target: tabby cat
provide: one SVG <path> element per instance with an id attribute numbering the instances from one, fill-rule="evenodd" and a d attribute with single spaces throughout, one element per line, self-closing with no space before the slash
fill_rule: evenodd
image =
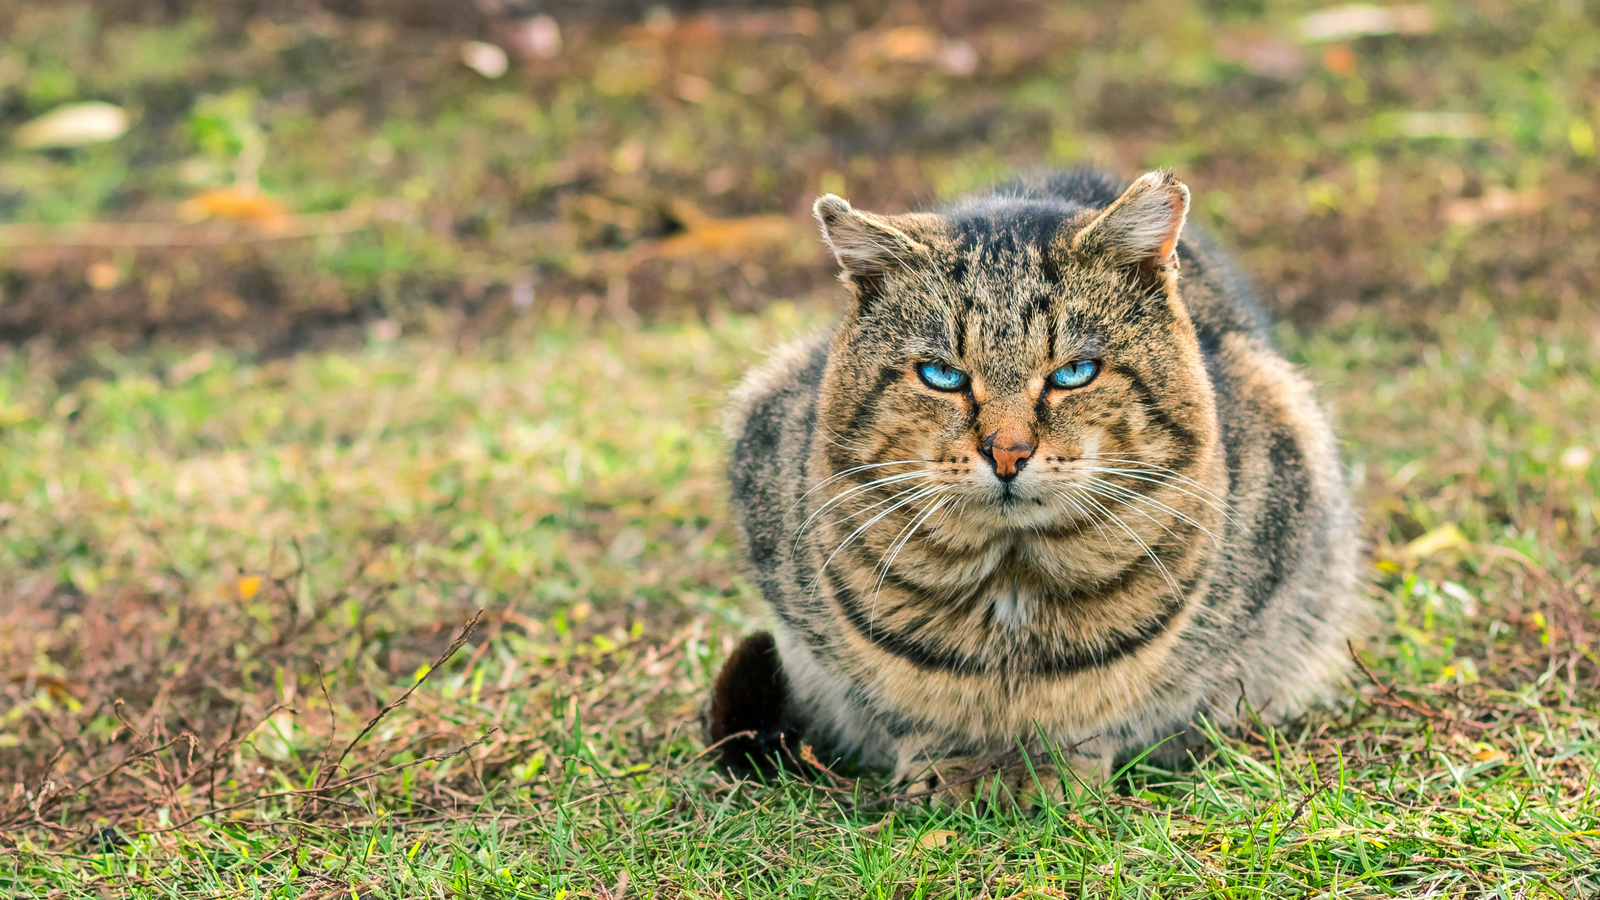
<path id="1" fill-rule="evenodd" d="M 1077 171 L 1037 180 L 931 213 L 875 216 L 827 194 L 814 209 L 849 291 L 848 309 L 834 328 L 785 347 L 735 391 L 728 417 L 732 500 L 751 571 L 775 617 L 776 634 L 750 637 L 727 663 L 708 707 L 707 734 L 731 765 L 762 764 L 811 743 L 951 798 L 1019 796 L 1036 786 L 1107 776 L 1112 762 L 1151 748 L 1154 761 L 1173 765 L 1204 743 L 1203 720 L 1226 727 L 1252 712 L 1278 721 L 1304 711 L 1340 672 L 1358 608 L 1356 524 L 1334 436 L 1311 387 L 1272 345 L 1263 315 L 1225 258 L 1184 228 L 1190 192 L 1168 172 L 1149 172 L 1126 188 L 1101 173 Z"/>

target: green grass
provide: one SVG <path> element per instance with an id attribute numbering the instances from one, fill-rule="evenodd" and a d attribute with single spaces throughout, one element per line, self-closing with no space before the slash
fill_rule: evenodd
<path id="1" fill-rule="evenodd" d="M 490 83 L 457 65 L 456 34 L 325 16 L 236 22 L 220 7 L 171 21 L 0 0 L 0 220 L 30 228 L 76 222 L 170 222 L 194 192 L 224 185 L 252 126 L 267 142 L 260 183 L 294 215 L 372 209 L 356 231 L 210 247 L 0 246 L 0 606 L 0 892 L 15 897 L 985 897 L 1585 897 L 1600 894 L 1599 814 L 1600 314 L 1595 313 L 1595 12 L 1573 4 L 1440 6 L 1436 34 L 1352 41 L 1350 64 L 1306 46 L 1291 74 L 1256 73 L 1239 60 L 1239 41 L 1284 40 L 1309 4 L 1130 4 L 1100 9 L 1012 7 L 964 25 L 861 4 L 825 8 L 804 34 L 721 41 L 563 21 L 564 55 Z M 824 187 L 878 209 L 984 184 L 1012 169 L 1085 158 L 1177 167 L 1196 192 L 1196 218 L 1227 239 L 1281 318 L 1280 341 L 1332 401 L 1361 499 L 1379 622 L 1353 642 L 1364 663 L 1330 707 L 1289 728 L 1215 737 L 1215 753 L 1190 772 L 1139 767 L 1040 813 L 976 815 L 901 803 L 879 779 L 733 783 L 702 759 L 696 712 L 719 663 L 764 614 L 741 570 L 725 504 L 719 419 L 723 393 L 770 346 L 829 320 L 837 297 L 802 209 Z M 112 99 L 136 113 L 129 136 L 98 148 L 37 153 L 2 142 L 10 126 L 73 99 Z M 881 55 L 891 26 L 911 24 L 978 50 L 972 77 Z M 1480 114 L 1478 138 L 1416 137 L 1404 117 L 1415 111 Z M 721 240 L 695 225 L 694 209 L 717 218 L 789 214 L 787 227 L 752 219 Z M 536 287 L 531 311 L 508 301 L 526 283 Z"/>
<path id="2" fill-rule="evenodd" d="M 29 672 L 31 696 L 11 685 L 4 733 L 35 753 L 70 733 L 62 787 L 145 745 L 119 728 L 107 695 L 128 697 L 128 725 L 159 744 L 191 728 L 200 748 L 167 750 L 7 831 L 0 872 L 14 893 L 280 896 L 354 890 L 376 896 L 594 896 L 627 874 L 633 896 L 979 896 L 1140 895 L 1470 895 L 1503 883 L 1514 896 L 1592 892 L 1600 823 L 1592 775 L 1600 757 L 1592 634 L 1594 583 L 1581 549 L 1594 546 L 1595 471 L 1569 465 L 1598 429 L 1592 316 L 1504 327 L 1470 307 L 1445 313 L 1427 337 L 1393 337 L 1370 316 L 1289 344 L 1338 405 L 1351 456 L 1365 468 L 1375 588 L 1393 622 L 1358 646 L 1394 697 L 1357 677 L 1332 710 L 1291 731 L 1218 739 L 1218 754 L 1191 773 L 1136 768 L 1115 788 L 1030 817 L 873 806 L 890 788 L 871 779 L 835 786 L 730 784 L 700 760 L 693 714 L 718 660 L 758 620 L 754 593 L 740 580 L 719 487 L 718 395 L 764 347 L 826 314 L 783 307 L 710 325 L 511 335 L 469 355 L 409 341 L 259 365 L 212 353 L 210 362 L 110 358 L 107 374 L 62 387 L 14 357 L 6 380 L 4 591 L 27 602 L 0 619 L 11 670 Z M 335 783 L 484 740 L 462 755 L 358 781 L 314 805 L 282 792 L 316 785 L 318 766 L 418 673 L 469 610 L 483 607 L 488 622 L 358 747 Z M 290 704 L 229 748 L 225 720 L 177 720 L 242 702 L 248 727 L 275 703 Z M 94 855 L 77 839 L 95 824 L 116 823 L 132 843 Z M 1406 542 L 1451 525 L 1460 541 L 1419 557 Z M 171 832 L 162 828 L 237 801 L 247 805 Z M 223 745 L 213 801 L 203 767 Z M 240 574 L 267 576 L 257 594 L 242 599 Z"/>

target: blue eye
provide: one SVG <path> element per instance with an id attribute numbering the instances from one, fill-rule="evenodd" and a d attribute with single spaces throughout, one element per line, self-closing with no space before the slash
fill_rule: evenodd
<path id="1" fill-rule="evenodd" d="M 1054 371 L 1049 378 L 1050 383 L 1056 387 L 1066 389 L 1080 387 L 1089 383 L 1099 373 L 1101 366 L 1098 361 L 1085 359 L 1070 363 Z"/>
<path id="2" fill-rule="evenodd" d="M 965 387 L 968 382 L 968 376 L 960 370 L 945 364 L 937 362 L 929 362 L 921 365 L 918 369 L 918 373 L 922 380 L 931 387 L 943 391 L 954 391 Z"/>

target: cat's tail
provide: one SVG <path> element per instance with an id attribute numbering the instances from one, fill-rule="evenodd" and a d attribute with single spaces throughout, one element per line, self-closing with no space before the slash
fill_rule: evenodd
<path id="1" fill-rule="evenodd" d="M 781 767 L 793 773 L 808 774 L 811 768 L 800 756 L 804 722 L 794 714 L 788 681 L 772 634 L 759 631 L 745 638 L 728 658 L 716 680 L 710 699 L 702 715 L 703 734 L 708 746 L 716 750 L 721 767 L 737 775 L 771 777 Z"/>

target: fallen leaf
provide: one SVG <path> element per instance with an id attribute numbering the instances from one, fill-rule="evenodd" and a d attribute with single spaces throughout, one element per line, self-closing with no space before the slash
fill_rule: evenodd
<path id="1" fill-rule="evenodd" d="M 220 290 L 209 291 L 201 300 L 205 307 L 218 315 L 231 320 L 237 320 L 243 318 L 249 311 L 248 304 L 241 298 L 231 292 Z"/>
<path id="2" fill-rule="evenodd" d="M 1420 559 L 1447 549 L 1453 549 L 1467 546 L 1469 542 L 1454 524 L 1448 524 L 1431 530 L 1407 544 L 1401 554 L 1410 559 Z"/>
<path id="3" fill-rule="evenodd" d="M 1441 211 L 1442 218 L 1449 224 L 1460 225 L 1496 220 L 1537 211 L 1546 205 L 1546 196 L 1541 188 L 1519 193 L 1499 185 L 1488 187 L 1481 198 L 1460 199 L 1446 204 Z"/>
<path id="4" fill-rule="evenodd" d="M 676 93 L 679 98 L 689 102 L 698 103 L 704 103 L 711 98 L 714 92 L 714 86 L 710 81 L 702 77 L 686 73 L 677 76 L 676 83 Z"/>
<path id="5" fill-rule="evenodd" d="M 83 685 L 52 676 L 28 672 L 12 675 L 8 682 L 17 685 L 31 685 L 36 689 L 43 689 L 55 700 L 59 702 L 71 697 L 83 697 L 87 695 L 87 688 Z"/>
<path id="6" fill-rule="evenodd" d="M 262 193 L 248 193 L 235 188 L 226 188 L 204 193 L 180 204 L 177 210 L 178 217 L 183 221 L 196 222 L 213 219 L 251 222 L 267 228 L 280 227 L 288 222 L 288 213 L 276 199 Z"/>
<path id="7" fill-rule="evenodd" d="M 208 351 L 202 350 L 173 366 L 166 372 L 166 380 L 169 385 L 180 385 L 201 374 L 211 369 L 214 364 L 214 356 Z M 241 594 L 243 594 L 244 578 L 239 582 Z"/>
<path id="8" fill-rule="evenodd" d="M 460 56 L 464 65 L 486 78 L 492 80 L 500 78 L 507 72 L 509 64 L 507 55 L 503 49 L 493 44 L 480 41 L 464 41 L 460 47 Z"/>
<path id="9" fill-rule="evenodd" d="M 239 596 L 243 600 L 249 600 L 258 593 L 263 582 L 262 576 L 256 575 L 241 577 L 237 584 Z"/>
<path id="10" fill-rule="evenodd" d="M 1581 471 L 1587 469 L 1592 462 L 1594 457 L 1593 452 L 1586 446 L 1573 446 L 1568 448 L 1560 455 L 1559 462 L 1563 468 L 1574 471 Z"/>
<path id="11" fill-rule="evenodd" d="M 891 29 L 883 34 L 877 46 L 881 53 L 891 59 L 910 61 L 922 61 L 931 60 L 937 51 L 937 41 L 933 34 L 925 29 L 914 26 L 902 26 Z"/>
<path id="12" fill-rule="evenodd" d="M 104 102 L 83 102 L 61 106 L 17 128 L 13 139 L 17 146 L 26 149 L 63 148 L 79 147 L 116 140 L 127 131 L 129 120 L 127 113 L 120 107 Z"/>
<path id="13" fill-rule="evenodd" d="M 724 219 L 706 219 L 689 222 L 686 231 L 669 238 L 641 246 L 638 252 L 640 259 L 661 258 L 672 259 L 702 256 L 733 257 L 794 243 L 810 232 L 788 216 L 759 215 Z"/>
<path id="14" fill-rule="evenodd" d="M 541 14 L 522 21 L 510 29 L 510 38 L 514 48 L 524 55 L 538 59 L 551 59 L 560 54 L 562 40 L 558 22 L 549 15 Z"/>
<path id="15" fill-rule="evenodd" d="M 1399 120 L 1399 131 L 1406 136 L 1414 138 L 1440 138 L 1469 139 L 1483 136 L 1486 129 L 1486 120 L 1482 115 L 1467 113 L 1416 111 L 1402 114 Z"/>
<path id="16" fill-rule="evenodd" d="M 1297 45 L 1260 30 L 1239 30 L 1220 34 L 1216 40 L 1216 53 L 1219 58 L 1242 66 L 1253 74 L 1277 78 L 1289 78 L 1301 74 L 1308 65 L 1305 52 Z"/>
<path id="17" fill-rule="evenodd" d="M 964 77 L 975 73 L 979 60 L 977 50 L 965 41 L 941 41 L 932 31 L 916 26 L 901 26 L 884 31 L 864 33 L 851 40 L 851 55 L 859 61 L 881 60 L 895 63 L 934 64 L 949 74 Z"/>
<path id="18" fill-rule="evenodd" d="M 1357 58 L 1354 52 L 1347 46 L 1340 44 L 1334 44 L 1324 48 L 1321 56 L 1324 67 L 1335 74 L 1347 77 L 1353 76 L 1357 68 Z"/>
<path id="19" fill-rule="evenodd" d="M 98 261 L 88 266 L 85 279 L 91 287 L 97 290 L 109 290 L 116 287 L 120 280 L 120 273 L 114 264 L 104 261 Z"/>
<path id="20" fill-rule="evenodd" d="M 943 847 L 952 839 L 958 836 L 956 832 L 948 830 L 935 830 L 927 833 L 918 838 L 918 846 L 923 849 L 933 849 Z"/>
<path id="21" fill-rule="evenodd" d="M 978 51 L 969 42 L 958 40 L 944 44 L 939 50 L 936 59 L 939 68 L 946 73 L 959 77 L 969 77 L 976 72 L 979 61 Z"/>
<path id="22" fill-rule="evenodd" d="M 1432 33 L 1437 27 L 1436 15 L 1430 6 L 1419 4 L 1385 7 L 1368 4 L 1350 4 L 1324 10 L 1302 17 L 1298 23 L 1298 36 L 1303 43 L 1317 43 L 1350 39 L 1359 37 L 1398 34 L 1414 35 Z"/>
<path id="23" fill-rule="evenodd" d="M 786 10 L 743 12 L 713 12 L 678 18 L 666 6 L 656 6 L 643 24 L 629 28 L 623 33 L 629 41 L 699 47 L 732 39 L 756 39 L 786 36 L 815 36 L 821 29 L 821 17 L 815 10 L 799 7 Z"/>
<path id="24" fill-rule="evenodd" d="M 894 816 L 892 811 L 883 818 L 876 822 L 858 829 L 858 833 L 863 834 L 869 834 L 877 832 L 886 826 L 892 823 Z"/>
<path id="25" fill-rule="evenodd" d="M 1475 759 L 1485 762 L 1490 761 L 1505 761 L 1510 759 L 1509 753 L 1499 748 L 1486 744 L 1480 743 L 1476 745 L 1478 751 L 1473 754 Z"/>

